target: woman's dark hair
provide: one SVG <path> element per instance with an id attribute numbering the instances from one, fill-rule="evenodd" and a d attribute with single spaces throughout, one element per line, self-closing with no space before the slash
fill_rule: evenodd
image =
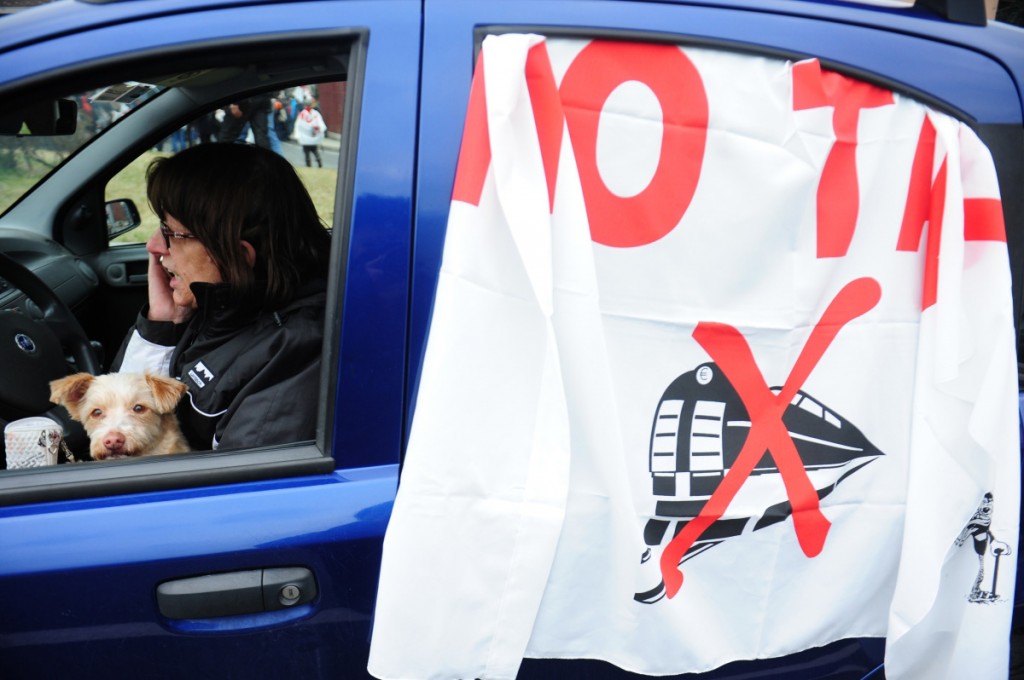
<path id="1" fill-rule="evenodd" d="M 330 236 L 320 220 L 307 190 L 291 165 L 284 158 L 270 150 L 246 144 L 219 143 L 196 145 L 173 156 L 155 159 L 147 170 L 147 193 L 151 208 L 161 220 L 167 214 L 181 222 L 204 245 L 216 264 L 235 301 L 258 299 L 253 296 L 261 296 L 264 311 L 275 311 L 290 302 L 303 282 L 317 278 L 326 278 L 330 247 Z M 250 268 L 239 242 L 244 240 L 252 244 L 256 254 L 255 265 Z"/>

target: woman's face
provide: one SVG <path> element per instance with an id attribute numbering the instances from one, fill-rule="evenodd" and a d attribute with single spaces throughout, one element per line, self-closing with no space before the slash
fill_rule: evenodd
<path id="1" fill-rule="evenodd" d="M 196 282 L 217 283 L 223 282 L 221 272 L 205 247 L 196 238 L 166 238 L 158 229 L 147 243 L 147 250 L 159 257 L 162 265 L 168 276 L 168 282 L 175 305 L 196 309 L 197 303 L 191 289 L 191 284 Z M 179 234 L 190 234 L 189 230 L 180 222 L 170 215 L 164 215 L 164 228 Z"/>

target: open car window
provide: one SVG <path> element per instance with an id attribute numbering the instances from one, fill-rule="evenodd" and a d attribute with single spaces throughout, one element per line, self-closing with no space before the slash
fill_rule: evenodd
<path id="1" fill-rule="evenodd" d="M 323 83 L 306 83 L 260 93 L 256 97 L 270 100 L 267 113 L 269 142 L 274 151 L 287 159 L 295 168 L 314 202 L 318 213 L 327 228 L 332 228 L 338 175 L 337 155 L 340 145 L 340 129 L 346 82 L 330 81 Z M 252 144 L 257 142 L 250 125 L 243 125 L 238 139 L 225 139 L 225 131 L 238 109 L 229 104 L 198 115 L 144 151 L 110 180 L 105 189 L 105 198 L 108 208 L 108 232 L 112 246 L 145 242 L 159 226 L 159 219 L 150 209 L 146 195 L 146 171 L 154 159 L 173 154 L 200 144 L 231 141 Z M 294 129 L 307 101 L 328 123 L 324 140 L 315 151 L 306 152 Z M 137 220 L 128 212 L 111 215 L 111 211 L 120 211 L 124 200 L 130 200 L 138 212 Z"/>
<path id="2" fill-rule="evenodd" d="M 319 249 L 326 260 L 334 260 L 339 220 L 339 177 L 354 178 L 354 172 L 338 172 L 355 160 L 343 150 L 354 128 L 345 113 L 352 108 L 350 63 L 360 35 L 341 31 L 317 40 L 278 40 L 229 49 L 206 46 L 96 69 L 85 78 L 55 78 L 45 91 L 37 85 L 24 100 L 27 111 L 54 110 L 52 118 L 15 114 L 0 121 L 0 173 L 5 173 L 0 194 L 0 248 L 49 288 L 81 326 L 92 347 L 100 374 L 109 372 L 146 300 L 149 257 L 144 244 L 161 225 L 146 199 L 146 173 L 153 161 L 199 145 L 229 142 L 267 147 L 290 163 L 310 196 L 325 236 Z M 298 474 L 333 470 L 329 441 L 333 394 L 324 377 L 336 373 L 337 354 L 325 349 L 323 338 L 336 337 L 337 300 L 326 293 L 335 265 L 329 265 L 317 303 L 325 319 L 313 339 L 320 361 L 311 365 L 313 391 L 295 404 L 318 424 L 299 440 L 248 445 L 248 440 L 236 440 L 218 450 L 237 453 L 238 462 L 202 453 L 218 448 L 218 436 L 207 436 L 187 454 L 99 462 L 90 460 L 89 439 L 58 405 L 45 402 L 52 379 L 87 369 L 71 352 L 57 352 L 59 366 L 47 369 L 31 403 L 5 404 L 3 396 L 17 393 L 18 375 L 2 377 L 9 385 L 0 391 L 0 427 L 38 416 L 53 418 L 64 427 L 66 449 L 32 452 L 45 458 L 12 467 L 5 440 L 4 472 L 0 473 L 0 496 L 10 489 L 9 501 L 66 496 L 58 486 L 67 483 L 86 495 L 259 477 L 261 465 Z M 0 311 L 29 316 L 32 324 L 46 325 L 46 307 L 0 271 Z M 301 143 L 294 126 L 303 109 L 314 110 L 322 125 L 316 144 Z M 258 100 L 268 106 L 258 125 L 229 126 L 240 104 Z M 171 377 L 200 389 L 211 379 L 208 365 L 190 365 Z M 265 127 L 273 141 L 255 138 Z"/>

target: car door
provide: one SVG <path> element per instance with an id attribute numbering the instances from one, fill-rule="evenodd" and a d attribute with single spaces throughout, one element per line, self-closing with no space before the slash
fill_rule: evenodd
<path id="1" fill-rule="evenodd" d="M 0 35 L 0 90 L 5 101 L 24 101 L 124 82 L 132 72 L 180 74 L 189 79 L 214 74 L 254 79 L 231 96 L 311 82 L 322 67 L 324 80 L 344 83 L 338 119 L 334 175 L 332 267 L 328 303 L 316 440 L 254 450 L 206 452 L 150 459 L 0 471 L 0 677 L 340 677 L 363 674 L 382 538 L 394 494 L 402 435 L 409 263 L 420 40 L 420 3 L 407 0 L 379 4 L 358 0 L 282 4 L 137 2 L 108 4 L 61 3 L 5 18 Z M 144 245 L 108 245 L 102 205 L 110 178 L 199 114 L 230 102 L 212 97 L 197 109 L 169 84 L 164 117 L 126 116 L 55 169 L 0 219 L 1 247 L 22 258 L 24 243 L 90 272 L 87 300 L 76 300 L 75 311 L 92 333 L 124 334 L 124 313 L 144 291 Z"/>
<path id="2" fill-rule="evenodd" d="M 437 0 L 428 3 L 425 14 L 421 129 L 431 133 L 421 136 L 411 326 L 411 346 L 419 347 L 427 334 L 447 211 L 458 154 L 457 140 L 465 120 L 448 106 L 454 100 L 464 112 L 475 60 L 483 36 L 492 33 L 538 33 L 546 35 L 643 41 L 720 49 L 740 54 L 798 60 L 814 56 L 829 67 L 914 97 L 969 122 L 993 149 L 1000 174 L 1014 273 L 1014 292 L 1018 310 L 1020 306 L 1022 210 L 1020 196 L 1022 137 L 1020 92 L 998 56 L 987 55 L 971 42 L 970 28 L 932 21 L 927 35 L 914 19 L 898 12 L 870 13 L 857 9 L 832 6 L 825 10 L 810 3 L 791 3 L 776 13 L 777 7 L 760 6 L 754 11 L 737 2 L 724 4 L 640 2 L 620 3 L 585 2 L 559 3 L 525 1 L 470 4 L 455 1 Z M 711 673 L 707 677 L 778 677 L 869 676 L 883 663 L 884 639 L 844 640 L 778 660 L 732 663 Z M 600 661 L 524 659 L 519 677 L 623 677 L 627 674 Z M 413 351 L 409 394 L 416 395 L 420 353 Z M 950 77 L 950 72 L 975 74 L 968 80 Z M 1011 49 L 1009 42 L 991 46 L 993 50 Z"/>

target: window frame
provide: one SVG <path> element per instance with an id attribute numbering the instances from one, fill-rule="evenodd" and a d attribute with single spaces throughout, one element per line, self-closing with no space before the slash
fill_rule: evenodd
<path id="1" fill-rule="evenodd" d="M 364 27 L 283 33 L 203 42 L 137 52 L 129 59 L 105 59 L 77 64 L 48 78 L 3 88 L 3 95 L 31 98 L 45 91 L 82 90 L 82 76 L 88 74 L 89 83 L 122 80 L 115 75 L 144 70 L 154 64 L 176 63 L 174 70 L 186 70 L 189 64 L 238 59 L 241 65 L 260 50 L 272 49 L 275 57 L 293 51 L 297 62 L 320 45 L 347 46 L 346 90 L 343 118 L 332 231 L 331 262 L 329 271 L 315 440 L 253 449 L 208 451 L 129 460 L 0 471 L 0 507 L 26 504 L 253 482 L 279 478 L 331 474 L 339 464 L 334 455 L 335 422 L 342 327 L 342 315 L 354 199 L 356 149 L 369 33 Z M 100 199 L 110 178 L 168 131 L 161 127 L 139 136 L 105 168 L 96 172 L 85 190 L 71 197 L 56 212 L 55 228 L 60 229 L 69 214 L 85 201 Z M 73 251 L 101 249 L 87 258 L 100 267 L 116 252 L 124 253 L 127 247 L 106 244 L 106 229 L 99 223 L 78 242 L 64 243 Z M 257 90 L 251 87 L 231 93 L 232 99 Z M 272 81 L 261 89 L 273 89 L 279 81 Z M 81 153 L 74 153 L 54 173 Z M 335 79 L 324 75 L 319 82 Z"/>

